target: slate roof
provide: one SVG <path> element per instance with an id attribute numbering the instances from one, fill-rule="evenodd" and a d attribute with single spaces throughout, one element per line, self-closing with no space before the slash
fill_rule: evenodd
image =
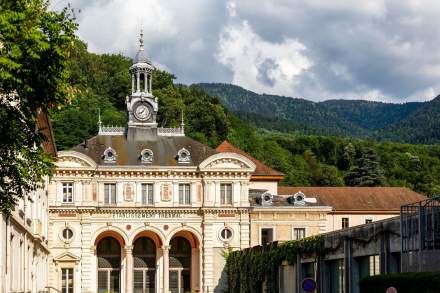
<path id="1" fill-rule="evenodd" d="M 238 154 L 248 158 L 249 159 L 256 165 L 255 173 L 254 171 L 253 176 L 271 176 L 280 177 L 279 180 L 281 180 L 284 175 L 284 174 L 267 166 L 263 163 L 242 150 L 236 147 L 229 142 L 227 141 L 223 141 L 216 149 L 216 151 L 223 153 L 224 152 L 230 152 Z"/>
<path id="2" fill-rule="evenodd" d="M 294 187 L 278 186 L 278 195 L 288 196 L 292 195 L 300 191 L 304 193 L 306 197 L 316 197 L 318 205 L 332 206 L 337 211 L 393 211 L 397 212 L 401 210 L 399 206 L 420 201 L 427 199 L 424 195 L 418 193 L 408 188 L 398 187 Z"/>
<path id="3" fill-rule="evenodd" d="M 72 150 L 82 153 L 90 157 L 99 165 L 115 165 L 119 166 L 130 165 L 175 166 L 197 166 L 208 157 L 218 152 L 207 146 L 188 137 L 173 137 L 157 136 L 154 140 L 144 141 L 127 141 L 126 135 L 97 135 L 74 147 Z M 178 151 L 183 148 L 187 149 L 190 153 L 191 157 L 191 163 L 178 163 L 176 159 Z M 115 163 L 108 163 L 103 161 L 103 153 L 109 146 L 116 151 L 117 158 Z M 141 151 L 146 148 L 152 150 L 153 154 L 153 162 L 149 164 L 142 163 L 140 159 Z"/>

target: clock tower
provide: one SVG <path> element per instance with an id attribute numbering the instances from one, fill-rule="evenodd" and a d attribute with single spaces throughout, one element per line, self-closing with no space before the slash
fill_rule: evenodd
<path id="1" fill-rule="evenodd" d="M 132 79 L 132 91 L 131 95 L 126 97 L 126 102 L 128 114 L 128 123 L 127 140 L 145 140 L 152 139 L 157 136 L 157 126 L 156 117 L 158 110 L 158 103 L 157 98 L 152 95 L 152 74 L 154 67 L 148 57 L 144 49 L 143 40 L 143 33 L 141 29 L 139 41 L 139 49 L 133 61 L 130 71 Z"/>

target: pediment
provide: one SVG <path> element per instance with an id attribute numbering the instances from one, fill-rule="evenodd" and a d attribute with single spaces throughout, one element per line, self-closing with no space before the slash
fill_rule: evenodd
<path id="1" fill-rule="evenodd" d="M 55 163 L 56 167 L 67 168 L 92 167 L 96 167 L 96 163 L 89 157 L 81 153 L 74 151 L 60 151 L 57 156 L 57 160 Z"/>
<path id="2" fill-rule="evenodd" d="M 54 258 L 54 261 L 57 262 L 77 262 L 81 259 L 79 257 L 69 252 L 64 252 L 66 253 L 63 253 Z"/>
<path id="3" fill-rule="evenodd" d="M 221 153 L 212 156 L 208 158 L 200 164 L 200 169 L 205 171 L 210 170 L 217 170 L 244 171 L 253 172 L 256 167 L 252 161 L 245 157 L 241 155 L 233 153 Z"/>

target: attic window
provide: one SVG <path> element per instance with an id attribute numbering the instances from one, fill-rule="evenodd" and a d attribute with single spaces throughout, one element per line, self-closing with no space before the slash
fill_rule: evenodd
<path id="1" fill-rule="evenodd" d="M 116 161 L 117 155 L 115 150 L 110 147 L 109 147 L 104 151 L 103 158 L 104 162 L 110 162 L 108 163 L 114 162 Z"/>
<path id="2" fill-rule="evenodd" d="M 177 158 L 178 163 L 190 163 L 191 159 L 191 157 L 190 153 L 187 149 L 183 148 L 178 151 Z"/>
<path id="3" fill-rule="evenodd" d="M 303 192 L 299 191 L 287 199 L 290 204 L 301 205 L 305 205 L 305 194 Z"/>
<path id="4" fill-rule="evenodd" d="M 261 198 L 260 201 L 261 205 L 272 205 L 273 201 L 273 195 L 268 192 L 264 192 L 266 193 L 261 194 Z"/>
<path id="5" fill-rule="evenodd" d="M 149 149 L 144 149 L 141 153 L 141 162 L 144 163 L 152 163 L 153 161 L 153 152 Z"/>

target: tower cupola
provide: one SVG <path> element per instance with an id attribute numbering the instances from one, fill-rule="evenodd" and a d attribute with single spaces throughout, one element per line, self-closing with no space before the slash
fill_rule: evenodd
<path id="1" fill-rule="evenodd" d="M 139 41 L 139 48 L 133 60 L 133 64 L 130 68 L 130 72 L 132 77 L 132 95 L 139 95 L 152 96 L 152 72 L 154 68 L 145 51 L 144 46 L 143 35 L 143 31 L 141 30 Z"/>

